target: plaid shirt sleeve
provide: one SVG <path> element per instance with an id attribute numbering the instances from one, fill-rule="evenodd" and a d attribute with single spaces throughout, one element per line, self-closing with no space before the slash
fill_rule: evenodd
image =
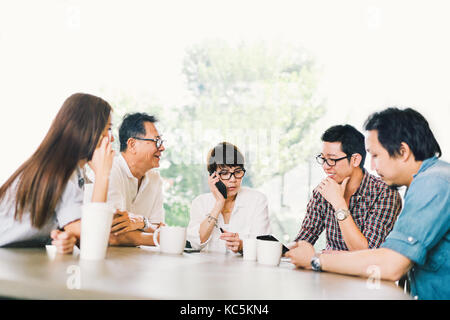
<path id="1" fill-rule="evenodd" d="M 324 220 L 321 216 L 321 212 L 323 211 L 323 208 L 320 194 L 314 190 L 313 195 L 310 200 L 307 206 L 307 212 L 304 219 L 300 230 L 295 240 L 296 241 L 304 240 L 314 245 L 317 240 L 325 227 Z"/>
<path id="2" fill-rule="evenodd" d="M 397 190 L 390 188 L 385 188 L 383 192 L 381 192 L 379 197 L 376 199 L 374 204 L 371 209 L 368 219 L 365 224 L 363 235 L 367 238 L 369 249 L 380 247 L 383 242 L 392 229 L 402 208 L 402 204 L 401 197 Z"/>

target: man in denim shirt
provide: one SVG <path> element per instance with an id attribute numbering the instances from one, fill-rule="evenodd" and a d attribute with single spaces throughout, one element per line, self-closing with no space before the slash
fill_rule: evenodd
<path id="1" fill-rule="evenodd" d="M 449 230 L 450 220 L 450 165 L 433 157 L 424 161 L 417 174 L 413 176 L 413 181 L 409 186 L 405 198 L 405 207 L 393 230 L 381 247 L 391 249 L 405 256 L 415 263 L 409 273 L 411 284 L 411 295 L 426 299 L 450 299 L 450 266 L 449 262 L 450 244 L 450 234 Z"/>
<path id="2" fill-rule="evenodd" d="M 400 110 L 396 108 L 391 108 L 371 115 L 365 123 L 365 129 L 369 131 L 366 143 L 368 151 L 371 155 L 371 166 L 388 185 L 395 186 L 405 185 L 409 188 L 406 193 L 404 207 L 392 231 L 378 250 L 363 250 L 351 253 L 329 254 L 316 255 L 312 246 L 306 242 L 300 242 L 286 254 L 296 266 L 300 267 L 365 277 L 370 276 L 374 265 L 378 268 L 382 279 L 397 281 L 408 272 L 411 282 L 411 294 L 417 299 L 450 299 L 450 164 L 438 159 L 441 155 L 441 150 L 427 122 L 421 114 L 411 109 Z"/>

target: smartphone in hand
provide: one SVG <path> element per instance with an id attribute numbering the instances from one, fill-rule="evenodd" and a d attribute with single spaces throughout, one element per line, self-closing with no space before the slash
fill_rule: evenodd
<path id="1" fill-rule="evenodd" d="M 219 180 L 215 185 L 224 198 L 227 199 L 227 190 L 225 184 L 223 182 Z M 214 172 L 215 171 L 210 172 L 210 176 L 211 176 L 215 173 Z"/>

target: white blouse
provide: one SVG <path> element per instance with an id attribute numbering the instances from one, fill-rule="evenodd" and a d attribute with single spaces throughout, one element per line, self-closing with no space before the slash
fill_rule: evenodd
<path id="1" fill-rule="evenodd" d="M 234 207 L 230 217 L 229 224 L 225 226 L 222 214 L 219 215 L 217 225 L 229 232 L 239 233 L 239 239 L 250 238 L 256 238 L 257 235 L 271 234 L 267 197 L 262 193 L 256 190 L 246 187 L 241 187 L 236 198 Z M 200 225 L 212 210 L 216 201 L 212 193 L 208 193 L 200 195 L 193 200 L 190 212 L 190 219 L 187 231 L 187 239 L 193 248 L 210 251 L 226 252 L 225 241 L 220 239 L 221 232 L 218 228 L 214 228 L 208 240 L 204 243 L 200 243 L 200 238 L 199 231 Z"/>
<path id="2" fill-rule="evenodd" d="M 5 246 L 17 246 L 21 247 L 32 246 L 44 246 L 50 238 L 50 234 L 53 229 L 62 228 L 66 225 L 77 220 L 81 219 L 81 213 L 83 201 L 83 190 L 79 184 L 76 170 L 69 179 L 60 199 L 57 204 L 53 215 L 45 224 L 42 228 L 38 229 L 31 224 L 31 216 L 29 212 L 25 210 L 21 221 L 14 219 L 16 202 L 15 197 L 17 190 L 18 179 L 16 179 L 6 193 L 4 198 L 0 203 L 0 247 Z"/>

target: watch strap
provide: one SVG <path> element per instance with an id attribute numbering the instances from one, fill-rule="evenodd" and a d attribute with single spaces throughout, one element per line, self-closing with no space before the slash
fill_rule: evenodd
<path id="1" fill-rule="evenodd" d="M 149 228 L 150 224 L 149 218 L 144 216 L 143 219 L 144 225 L 142 229 L 140 230 L 144 231 Z"/>
<path id="2" fill-rule="evenodd" d="M 320 260 L 320 254 L 317 254 L 313 256 L 311 260 L 311 266 L 312 270 L 313 270 L 317 272 L 321 272 L 322 270 Z"/>
<path id="3" fill-rule="evenodd" d="M 337 209 L 339 210 L 335 211 L 335 216 L 337 220 L 342 221 L 346 219 L 350 214 L 350 211 L 347 209 Z M 341 214 L 342 212 L 344 215 L 344 217 L 340 219 L 339 217 Z"/>

